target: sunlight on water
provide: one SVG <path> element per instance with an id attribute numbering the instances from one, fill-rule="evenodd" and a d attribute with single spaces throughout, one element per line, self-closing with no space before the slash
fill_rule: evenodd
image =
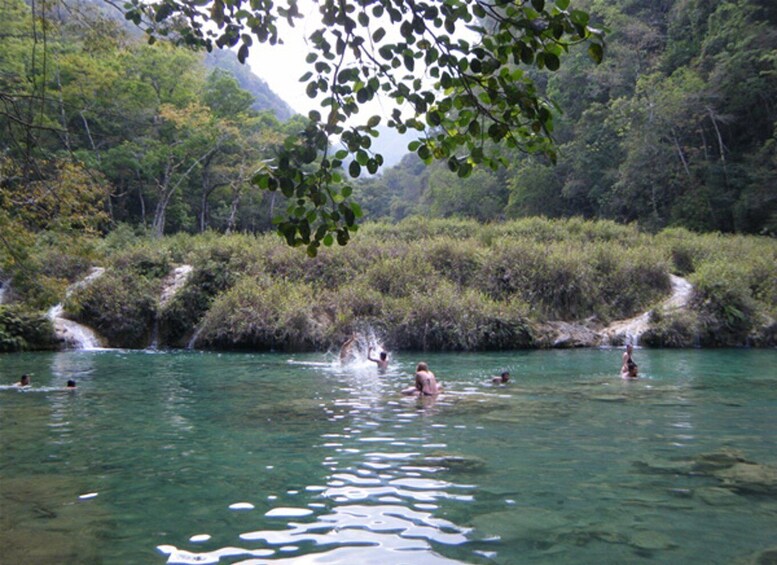
<path id="1" fill-rule="evenodd" d="M 411 383 L 418 355 L 394 354 L 385 373 L 366 357 L 366 350 L 344 364 L 337 354 L 305 355 L 103 351 L 0 356 L 0 370 L 9 386 L 23 372 L 34 373 L 30 389 L 0 386 L 0 507 L 3 562 L 16 563 L 429 563 L 727 563 L 749 559 L 777 544 L 777 419 L 777 351 L 636 351 L 644 378 L 632 383 L 619 380 L 619 350 L 560 351 L 422 356 L 448 388 L 440 398 L 405 398 L 398 393 Z M 514 377 L 509 385 L 492 385 L 491 376 L 508 369 Z M 77 391 L 62 390 L 68 378 L 78 381 Z"/>

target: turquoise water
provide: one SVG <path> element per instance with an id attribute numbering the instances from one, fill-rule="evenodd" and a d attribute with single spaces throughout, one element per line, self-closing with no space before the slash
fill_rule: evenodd
<path id="1" fill-rule="evenodd" d="M 777 436 L 777 350 L 674 351 L 640 350 L 634 353 L 644 377 L 635 383 L 619 380 L 620 351 L 584 350 L 476 354 L 398 354 L 384 376 L 370 363 L 343 368 L 324 355 L 169 353 L 107 351 L 0 355 L 0 382 L 11 384 L 23 372 L 32 372 L 33 388 L 23 391 L 0 386 L 0 562 L 5 563 L 344 563 L 730 563 L 777 545 Z M 447 388 L 440 399 L 424 402 L 397 394 L 412 382 L 412 367 L 423 358 Z M 728 475 L 737 459 L 760 473 L 758 481 Z M 489 378 L 507 368 L 515 379 L 507 386 L 490 385 Z M 76 393 L 60 390 L 71 377 L 79 382 Z"/>

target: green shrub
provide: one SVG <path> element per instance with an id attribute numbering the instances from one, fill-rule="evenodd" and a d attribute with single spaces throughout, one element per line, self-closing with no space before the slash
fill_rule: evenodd
<path id="1" fill-rule="evenodd" d="M 593 271 L 579 248 L 564 244 L 548 246 L 522 240 L 518 244 L 504 242 L 496 246 L 491 257 L 486 260 L 482 279 L 483 289 L 495 299 L 502 300 L 516 296 L 533 307 L 541 315 L 558 319 L 572 319 L 591 315 L 597 305 L 597 287 L 593 279 Z"/>
<path id="2" fill-rule="evenodd" d="M 742 345 L 747 343 L 748 336 L 754 325 L 754 316 L 757 309 L 746 280 L 741 271 L 739 266 L 727 261 L 714 261 L 701 265 L 691 280 L 695 287 L 692 305 L 699 314 L 702 345 L 715 346 L 723 346 Z"/>
<path id="3" fill-rule="evenodd" d="M 449 238 L 437 238 L 416 247 L 416 253 L 423 256 L 440 276 L 454 283 L 460 287 L 471 286 L 479 276 L 482 268 L 484 250 L 471 239 L 457 240 Z"/>
<path id="4" fill-rule="evenodd" d="M 243 236 L 230 236 L 215 238 L 208 236 L 191 250 L 189 257 L 194 264 L 192 273 L 186 283 L 170 301 L 163 307 L 159 315 L 159 336 L 160 344 L 181 347 L 186 345 L 210 306 L 215 297 L 233 287 L 239 278 L 258 269 L 255 253 L 257 248 L 255 238 Z"/>
<path id="5" fill-rule="evenodd" d="M 52 323 L 46 316 L 38 312 L 30 312 L 18 306 L 0 306 L 0 352 L 13 352 L 35 350 L 49 350 L 58 348 Z"/>
<path id="6" fill-rule="evenodd" d="M 315 296 L 312 288 L 305 284 L 290 284 L 286 281 L 273 281 L 266 277 L 245 277 L 229 290 L 217 297 L 203 320 L 197 345 L 219 348 L 247 348 L 261 350 L 311 350 L 323 347 L 325 330 L 316 315 Z"/>
<path id="7" fill-rule="evenodd" d="M 65 303 L 65 309 L 75 320 L 94 329 L 114 347 L 142 348 L 148 345 L 151 331 L 156 316 L 160 285 L 158 280 L 154 281 L 138 275 L 132 270 L 115 271 L 111 269 L 87 286 L 75 290 Z"/>
<path id="8" fill-rule="evenodd" d="M 398 349 L 478 351 L 528 347 L 533 339 L 525 316 L 526 308 L 518 299 L 503 304 L 495 302 L 479 291 L 471 289 L 462 291 L 447 281 L 442 281 L 430 292 L 416 292 L 401 300 L 392 301 L 389 305 L 392 309 L 388 313 L 388 341 Z"/>
<path id="9" fill-rule="evenodd" d="M 476 236 L 482 227 L 477 221 L 464 219 L 438 219 L 419 216 L 410 216 L 398 223 L 380 222 L 370 222 L 361 227 L 356 238 L 377 241 L 400 241 L 409 242 L 438 237 L 449 237 L 455 239 L 464 239 Z"/>
<path id="10" fill-rule="evenodd" d="M 318 303 L 321 312 L 326 318 L 326 341 L 334 344 L 341 343 L 355 331 L 365 332 L 369 329 L 385 335 L 387 314 L 391 309 L 392 298 L 387 297 L 368 285 L 363 281 L 347 284 L 336 289 L 319 292 Z"/>
<path id="11" fill-rule="evenodd" d="M 161 279 L 171 271 L 171 263 L 167 250 L 158 242 L 151 240 L 143 240 L 142 242 L 122 250 L 112 257 L 112 266 L 116 271 L 126 273 L 131 272 L 143 277 Z"/>
<path id="12" fill-rule="evenodd" d="M 608 265 L 606 270 L 598 270 L 594 276 L 593 283 L 598 294 L 596 310 L 612 319 L 624 319 L 644 311 L 658 301 L 667 297 L 671 290 L 671 284 L 668 265 L 660 249 L 644 246 L 617 250 L 613 252 L 615 255 L 613 264 Z M 584 254 L 590 256 L 590 251 Z"/>
<path id="13" fill-rule="evenodd" d="M 410 252 L 407 256 L 391 257 L 376 262 L 367 269 L 360 280 L 387 297 L 404 297 L 409 295 L 418 288 L 433 288 L 438 285 L 440 278 L 434 271 L 430 262 L 418 254 Z"/>
<path id="14" fill-rule="evenodd" d="M 699 345 L 699 336 L 698 317 L 694 311 L 681 311 L 665 315 L 656 313 L 651 317 L 649 329 L 640 336 L 640 344 L 655 347 L 680 348 L 693 347 Z"/>

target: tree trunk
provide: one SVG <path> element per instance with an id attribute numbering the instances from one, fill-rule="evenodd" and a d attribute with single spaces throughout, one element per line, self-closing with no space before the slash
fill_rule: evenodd
<path id="1" fill-rule="evenodd" d="M 226 229 L 226 233 L 229 234 L 234 230 L 236 223 L 236 216 L 241 196 L 241 192 L 238 188 L 233 190 L 233 195 L 230 208 L 230 212 Z"/>

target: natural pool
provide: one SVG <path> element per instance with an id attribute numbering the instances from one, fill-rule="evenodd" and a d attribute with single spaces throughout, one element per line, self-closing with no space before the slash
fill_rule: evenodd
<path id="1" fill-rule="evenodd" d="M 634 383 L 619 380 L 620 350 L 582 350 L 473 354 L 398 354 L 384 376 L 367 362 L 344 369 L 325 355 L 174 353 L 107 351 L 0 355 L 0 383 L 13 383 L 23 371 L 33 373 L 33 390 L 19 391 L 0 386 L 0 563 L 66 563 L 368 563 L 732 563 L 777 545 L 777 350 L 638 350 L 634 355 L 645 377 Z M 423 402 L 397 395 L 410 382 L 414 364 L 423 358 L 448 389 L 437 401 Z M 515 380 L 507 386 L 490 385 L 489 378 L 507 368 Z M 78 381 L 77 393 L 60 390 L 71 377 Z"/>

